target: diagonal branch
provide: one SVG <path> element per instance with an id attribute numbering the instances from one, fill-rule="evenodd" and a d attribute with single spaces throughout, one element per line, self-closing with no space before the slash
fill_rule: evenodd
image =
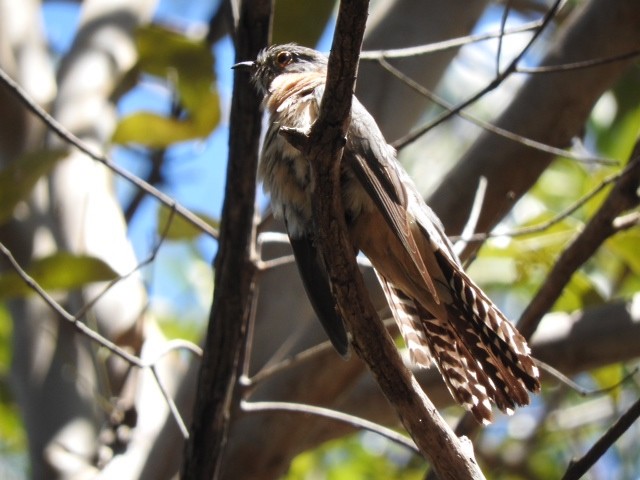
<path id="1" fill-rule="evenodd" d="M 394 142 L 393 146 L 399 150 L 405 147 L 419 138 L 427 132 L 453 116 L 459 114 L 460 111 L 482 98 L 488 93 L 494 90 L 507 79 L 510 75 L 516 71 L 518 65 L 530 50 L 544 30 L 551 22 L 559 9 L 563 3 L 562 0 L 555 0 L 553 4 L 542 18 L 540 26 L 533 34 L 525 46 L 503 71 L 499 72 L 489 84 L 453 108 L 443 113 L 427 124 L 409 133 L 402 138 Z"/>
<path id="2" fill-rule="evenodd" d="M 214 239 L 218 239 L 218 232 L 195 214 L 149 183 L 118 165 L 103 153 L 98 152 L 87 143 L 70 131 L 33 100 L 25 90 L 0 67 L 0 83 L 5 85 L 25 107 L 46 124 L 48 129 L 62 140 L 94 160 L 100 163 L 144 192 L 151 195 L 168 208 L 173 209 L 188 222 Z"/>
<path id="3" fill-rule="evenodd" d="M 316 238 L 324 259 L 337 303 L 351 333 L 354 349 L 369 367 L 387 398 L 394 406 L 403 424 L 422 452 L 430 459 L 433 466 L 443 478 L 484 478 L 473 458 L 441 418 L 412 375 L 405 367 L 393 341 L 380 320 L 372 304 L 357 265 L 352 246 L 347 236 L 339 191 L 339 171 L 343 145 L 348 126 L 355 77 L 368 4 L 367 0 L 341 1 L 328 69 L 327 82 L 318 117 L 307 137 L 303 132 L 287 131 L 287 139 L 296 145 L 301 145 L 312 169 L 313 205 Z"/>
<path id="4" fill-rule="evenodd" d="M 618 232 L 614 220 L 622 213 L 640 203 L 637 191 L 640 184 L 640 140 L 634 148 L 630 161 L 607 198 L 582 231 L 560 256 L 547 276 L 546 280 L 522 314 L 518 323 L 518 328 L 525 337 L 531 337 L 542 317 L 553 305 L 559 297 L 575 271 L 594 254 L 599 247 L 611 236 Z"/>
<path id="5" fill-rule="evenodd" d="M 622 434 L 628 430 L 631 426 L 640 416 L 640 400 L 637 400 L 618 420 L 592 447 L 585 455 L 578 460 L 572 460 L 561 480 L 576 480 L 582 477 L 604 454 Z"/>
<path id="6" fill-rule="evenodd" d="M 262 412 L 289 412 L 307 415 L 314 415 L 338 422 L 344 423 L 354 428 L 369 431 L 384 437 L 412 451 L 417 454 L 421 453 L 410 439 L 394 430 L 383 426 L 377 423 L 332 409 L 306 404 L 302 404 L 290 402 L 266 401 L 251 402 L 243 401 L 241 405 L 243 412 L 249 413 Z"/>

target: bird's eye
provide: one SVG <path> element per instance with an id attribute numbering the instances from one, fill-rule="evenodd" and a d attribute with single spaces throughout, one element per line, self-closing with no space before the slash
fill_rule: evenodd
<path id="1" fill-rule="evenodd" d="M 291 53 L 287 51 L 284 51 L 279 53 L 276 57 L 276 61 L 277 61 L 279 67 L 283 68 L 289 64 L 293 59 L 293 57 Z"/>

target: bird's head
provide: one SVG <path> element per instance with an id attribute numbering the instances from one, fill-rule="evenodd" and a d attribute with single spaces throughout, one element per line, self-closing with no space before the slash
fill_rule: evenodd
<path id="1" fill-rule="evenodd" d="M 237 69 L 248 69 L 251 73 L 253 82 L 264 93 L 268 92 L 272 81 L 280 74 L 308 72 L 315 72 L 321 70 L 325 70 L 327 66 L 327 57 L 320 53 L 312 49 L 291 43 L 282 45 L 274 45 L 263 50 L 259 53 L 255 61 L 246 61 L 235 64 L 232 68 Z"/>

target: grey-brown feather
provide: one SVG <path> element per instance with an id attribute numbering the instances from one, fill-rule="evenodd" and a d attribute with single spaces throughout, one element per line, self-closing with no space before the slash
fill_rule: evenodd
<path id="1" fill-rule="evenodd" d="M 490 401 L 509 413 L 515 406 L 529 403 L 528 392 L 540 389 L 537 370 L 525 340 L 477 285 L 466 275 L 438 218 L 425 203 L 411 179 L 398 162 L 393 148 L 387 144 L 373 118 L 354 97 L 340 177 L 343 208 L 354 246 L 363 250 L 375 267 L 395 318 L 413 359 L 417 364 L 426 366 L 434 360 L 454 398 L 468 409 L 484 424 L 492 420 Z M 271 197 L 275 215 L 284 217 L 291 240 L 306 239 L 304 244 L 313 246 L 313 224 L 311 202 L 312 180 L 307 160 L 278 133 L 281 126 L 308 130 L 317 117 L 326 75 L 326 58 L 312 50 L 290 44 L 271 47 L 259 55 L 255 64 L 254 81 L 265 95 L 264 105 L 269 115 L 269 126 L 263 147 L 259 176 Z M 305 284 L 311 297 L 327 302 L 328 286 L 317 278 L 307 278 Z M 335 344 L 342 346 L 345 338 L 342 324 L 331 318 L 322 321 Z M 301 267 L 301 274 L 318 276 L 319 260 L 308 273 Z M 328 308 L 315 308 L 319 315 L 327 315 Z"/>

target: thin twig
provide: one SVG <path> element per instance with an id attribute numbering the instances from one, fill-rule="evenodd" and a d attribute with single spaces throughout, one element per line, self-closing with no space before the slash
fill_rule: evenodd
<path id="1" fill-rule="evenodd" d="M 553 65 L 533 67 L 517 67 L 515 73 L 532 74 L 540 74 L 564 72 L 574 70 L 584 69 L 625 60 L 635 57 L 640 56 L 640 48 L 632 51 L 616 55 L 608 56 L 603 58 L 593 59 L 557 65 Z"/>
<path id="2" fill-rule="evenodd" d="M 174 210 L 189 223 L 214 239 L 218 239 L 218 231 L 189 210 L 167 195 L 145 181 L 114 163 L 107 155 L 97 152 L 88 144 L 72 133 L 35 102 L 22 87 L 9 76 L 4 70 L 0 67 L 0 81 L 11 90 L 22 104 L 39 118 L 60 138 L 94 160 L 101 163 L 118 175 L 154 197 L 162 204 Z"/>
<path id="3" fill-rule="evenodd" d="M 552 6 L 547 11 L 543 17 L 539 28 L 535 30 L 532 36 L 525 46 L 507 67 L 507 68 L 498 75 L 485 87 L 473 95 L 450 110 L 443 113 L 427 124 L 406 135 L 392 144 L 396 149 L 400 150 L 416 140 L 430 130 L 455 115 L 468 106 L 472 104 L 503 83 L 506 78 L 516 71 L 517 66 L 525 55 L 530 49 L 551 21 L 565 0 L 555 0 Z"/>
<path id="4" fill-rule="evenodd" d="M 623 176 L 628 173 L 628 168 L 611 175 L 602 180 L 596 187 L 565 209 L 546 221 L 533 225 L 516 229 L 511 231 L 501 232 L 476 233 L 469 237 L 466 241 L 483 241 L 490 238 L 501 237 L 519 237 L 542 232 L 559 223 L 567 218 L 587 203 L 607 187 L 617 181 Z M 461 237 L 455 236 L 451 236 L 452 241 L 456 241 Z"/>
<path id="5" fill-rule="evenodd" d="M 552 366 L 536 358 L 535 362 L 538 367 L 554 377 L 562 383 L 566 384 L 570 388 L 583 397 L 598 395 L 611 392 L 612 391 L 628 381 L 640 370 L 640 367 L 636 367 L 619 381 L 612 385 L 604 387 L 599 389 L 591 390 L 586 389 Z"/>
<path id="6" fill-rule="evenodd" d="M 185 350 L 198 358 L 202 358 L 202 348 L 192 342 L 182 339 L 170 339 L 165 343 L 164 347 L 160 352 L 156 354 L 154 360 L 146 360 L 141 362 L 143 368 L 150 368 L 156 364 L 164 357 L 170 353 L 179 350 Z"/>
<path id="7" fill-rule="evenodd" d="M 615 218 L 613 222 L 613 228 L 617 231 L 622 231 L 640 225 L 640 212 L 636 211 Z"/>
<path id="8" fill-rule="evenodd" d="M 173 399 L 167 390 L 162 381 L 157 370 L 157 367 L 154 365 L 150 367 L 156 382 L 167 404 L 174 419 L 180 430 L 182 435 L 185 440 L 189 438 L 189 433 L 185 423 Z"/>
<path id="9" fill-rule="evenodd" d="M 288 412 L 301 414 L 318 416 L 340 422 L 348 425 L 356 429 L 362 429 L 375 433 L 392 441 L 420 455 L 420 451 L 411 439 L 393 430 L 362 418 L 327 408 L 305 404 L 301 404 L 289 402 L 265 401 L 256 402 L 242 401 L 241 406 L 242 410 L 247 413 L 268 412 Z"/>
<path id="10" fill-rule="evenodd" d="M 445 110 L 445 114 L 455 114 L 464 119 L 487 131 L 534 149 L 558 156 L 572 159 L 580 162 L 589 163 L 596 163 L 606 165 L 618 165 L 616 161 L 600 156 L 586 156 L 563 149 L 551 146 L 523 136 L 497 126 L 489 122 L 483 120 L 461 109 L 456 112 L 454 106 L 442 98 L 427 89 L 392 65 L 384 59 L 380 59 L 379 62 L 382 67 L 416 92 L 428 99 Z M 398 141 L 393 144 L 399 148 Z"/>
<path id="11" fill-rule="evenodd" d="M 88 327 L 77 318 L 69 313 L 44 290 L 19 264 L 15 259 L 10 251 L 4 244 L 0 242 L 0 253 L 8 260 L 12 267 L 26 284 L 40 296 L 57 314 L 75 327 L 79 332 L 108 350 L 112 353 L 133 365 L 140 368 L 145 368 L 140 359 Z"/>
<path id="12" fill-rule="evenodd" d="M 260 370 L 254 375 L 250 377 L 245 376 L 242 380 L 243 384 L 249 388 L 255 387 L 266 379 L 295 366 L 298 366 L 305 361 L 314 359 L 318 355 L 326 352 L 332 349 L 331 343 L 326 341 L 309 348 L 275 363 L 266 366 Z"/>
<path id="13" fill-rule="evenodd" d="M 108 282 L 106 286 L 96 296 L 85 303 L 82 307 L 75 315 L 76 318 L 82 318 L 87 311 L 91 308 L 116 284 L 125 279 L 126 279 L 154 261 L 160 248 L 165 241 L 176 212 L 175 208 L 171 208 L 168 220 L 162 231 L 151 252 L 146 259 L 138 263 L 135 267 L 125 274 L 121 275 L 114 279 Z"/>
<path id="14" fill-rule="evenodd" d="M 459 238 L 454 245 L 454 250 L 457 255 L 461 257 L 463 252 L 469 243 L 469 239 L 473 237 L 475 229 L 481 213 L 488 182 L 486 177 L 482 176 L 479 180 L 478 186 L 472 207 L 469 216 L 469 218 Z"/>
<path id="15" fill-rule="evenodd" d="M 623 433 L 625 433 L 640 416 L 640 399 L 634 403 L 580 459 L 571 461 L 561 480 L 576 480 L 580 478 L 595 464 Z"/>
<path id="16" fill-rule="evenodd" d="M 536 20 L 516 27 L 499 31 L 465 36 L 438 42 L 430 43 L 426 45 L 394 49 L 378 50 L 368 50 L 361 53 L 360 59 L 364 61 L 378 60 L 382 58 L 389 59 L 405 58 L 412 57 L 439 52 L 460 47 L 466 45 L 504 36 L 527 32 L 540 28 L 542 24 L 541 20 Z"/>
<path id="17" fill-rule="evenodd" d="M 501 18 L 500 27 L 500 34 L 498 37 L 498 44 L 496 54 L 495 72 L 496 76 L 500 76 L 500 68 L 502 49 L 503 45 L 504 35 L 506 24 L 511 8 L 511 1 L 509 0 L 503 10 Z"/>

